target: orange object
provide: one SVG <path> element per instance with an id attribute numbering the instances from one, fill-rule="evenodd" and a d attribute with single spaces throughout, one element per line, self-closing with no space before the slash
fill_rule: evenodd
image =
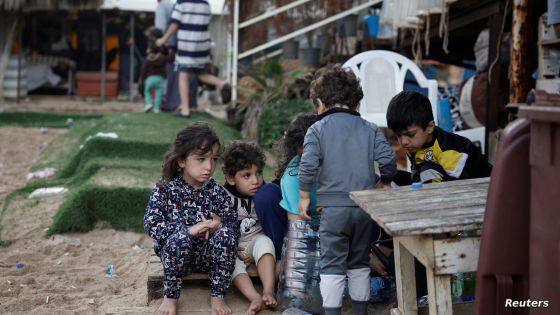
<path id="1" fill-rule="evenodd" d="M 77 94 L 80 96 L 101 96 L 101 86 L 102 72 L 77 72 L 76 76 L 77 84 Z M 112 97 L 116 97 L 118 93 L 118 72 L 114 71 L 109 71 L 105 73 L 105 96 Z"/>

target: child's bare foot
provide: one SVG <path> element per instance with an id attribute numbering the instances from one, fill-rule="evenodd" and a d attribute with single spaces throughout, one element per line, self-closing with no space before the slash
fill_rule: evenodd
<path id="1" fill-rule="evenodd" d="M 263 292 L 262 299 L 263 303 L 268 307 L 271 308 L 275 308 L 277 304 L 274 293 L 272 292 Z"/>
<path id="2" fill-rule="evenodd" d="M 164 299 L 162 303 L 158 309 L 156 310 L 155 315 L 175 315 L 176 313 L 177 303 L 177 299 L 173 299 L 164 297 Z"/>
<path id="3" fill-rule="evenodd" d="M 231 314 L 232 312 L 230 308 L 226 303 L 224 298 L 222 297 L 211 297 L 211 301 L 212 315 L 224 315 Z"/>
<path id="4" fill-rule="evenodd" d="M 248 309 L 245 313 L 245 315 L 254 315 L 260 311 L 263 307 L 263 301 L 261 297 L 259 295 L 258 297 L 252 300 L 251 299 L 251 303 Z"/>

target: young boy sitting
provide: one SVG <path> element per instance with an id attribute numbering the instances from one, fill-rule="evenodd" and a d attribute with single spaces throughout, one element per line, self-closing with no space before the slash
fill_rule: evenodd
<path id="1" fill-rule="evenodd" d="M 370 294 L 369 246 L 374 222 L 371 217 L 355 204 L 349 197 L 348 192 L 358 190 L 373 189 L 376 181 L 374 162 L 378 161 L 382 185 L 386 186 L 391 182 L 396 171 L 396 157 L 389 144 L 376 125 L 363 119 L 356 110 L 363 95 L 358 79 L 349 69 L 343 69 L 339 64 L 320 69 L 311 85 L 310 96 L 319 115 L 319 120 L 309 128 L 304 138 L 303 153 L 300 160 L 299 173 L 300 201 L 298 206 L 302 219 L 311 219 L 307 214 L 310 203 L 310 192 L 315 181 L 317 188 L 317 205 L 323 206 L 319 228 L 321 241 L 320 276 L 320 289 L 323 300 L 323 306 L 326 315 L 341 314 L 342 298 L 347 275 L 353 314 L 367 314 L 367 305 Z"/>
<path id="2" fill-rule="evenodd" d="M 434 119 L 429 99 L 418 92 L 403 91 L 392 98 L 389 105 L 386 116 L 388 127 L 396 134 L 401 145 L 406 151 L 411 164 L 412 182 L 438 182 L 459 179 L 477 178 L 490 176 L 492 167 L 488 163 L 482 154 L 480 149 L 468 139 L 458 135 L 447 132 L 435 125 Z"/>
<path id="3" fill-rule="evenodd" d="M 232 278 L 234 284 L 251 303 L 246 315 L 256 314 L 265 306 L 275 308 L 276 302 L 274 289 L 275 283 L 275 248 L 271 239 L 266 236 L 258 220 L 253 201 L 253 197 L 263 183 L 263 169 L 265 165 L 265 156 L 263 150 L 256 144 L 244 141 L 234 141 L 225 148 L 223 158 L 223 171 L 227 182 L 224 186 L 232 198 L 233 208 L 238 211 L 238 219 L 241 234 L 239 239 L 238 256 Z M 251 262 L 256 263 L 258 272 L 263 288 L 262 296 L 257 291 L 253 285 L 246 271 L 247 265 Z"/>
<path id="4" fill-rule="evenodd" d="M 434 119 L 429 99 L 418 92 L 402 91 L 391 99 L 386 116 L 388 126 L 397 136 L 400 143 L 406 151 L 411 164 L 411 182 L 421 182 L 425 183 L 484 177 L 490 176 L 492 168 L 482 154 L 480 149 L 468 139 L 445 131 L 435 125 Z M 391 248 L 383 246 L 377 247 L 388 256 L 389 266 L 387 271 L 376 256 L 372 256 L 372 265 L 377 273 L 395 275 L 394 264 L 394 256 Z M 427 294 L 427 287 L 424 267 L 417 260 L 415 264 L 417 297 Z M 411 184 L 407 182 L 398 184 Z"/>

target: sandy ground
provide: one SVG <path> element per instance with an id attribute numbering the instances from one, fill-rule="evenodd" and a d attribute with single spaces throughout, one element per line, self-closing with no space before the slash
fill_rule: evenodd
<path id="1" fill-rule="evenodd" d="M 99 228 L 87 233 L 73 233 L 46 237 L 45 232 L 62 201 L 62 196 L 37 199 L 16 198 L 3 215 L 0 224 L 3 228 L 0 232 L 2 240 L 15 239 L 9 247 L 0 247 L 0 314 L 148 314 L 152 314 L 162 300 L 154 300 L 147 307 L 147 262 L 153 251 L 151 240 L 143 234 Z M 0 201 L 2 205 L 7 194 L 25 183 L 26 175 L 44 147 L 64 130 L 10 127 L 0 127 Z M 211 314 L 207 285 L 188 285 L 187 289 L 183 287 L 179 304 L 178 314 Z M 226 299 L 236 315 L 243 313 L 249 303 L 230 287 Z M 38 103 L 22 110 L 43 111 L 66 111 L 70 109 Z M 369 304 L 370 314 L 388 314 L 391 303 L 383 304 Z M 96 104 L 68 105 L 73 110 L 79 109 L 95 112 L 101 111 Z M 109 264 L 114 266 L 113 278 L 106 277 L 105 272 Z M 279 314 L 278 312 L 264 311 L 260 315 Z M 135 104 L 133 111 L 141 110 L 142 104 Z M 350 310 L 346 306 L 342 314 L 349 314 Z M 0 105 L 0 111 L 11 109 Z M 23 264 L 23 268 L 17 269 L 16 264 Z"/>
<path id="2" fill-rule="evenodd" d="M 57 210 L 62 198 L 58 196 L 36 200 L 23 199 L 14 201 L 2 218 L 2 239 L 17 239 L 8 247 L 0 247 L 0 314 L 104 314 L 107 309 L 126 306 L 135 307 L 146 306 L 146 262 L 151 252 L 151 240 L 142 234 L 102 229 L 83 234 L 64 234 L 46 238 L 45 231 Z M 34 128 L 1 127 L 0 132 L 0 200 L 2 204 L 7 194 L 24 183 L 26 175 L 30 167 L 37 159 L 42 148 L 63 131 L 50 128 L 46 133 Z M 109 264 L 114 265 L 114 276 L 110 278 L 105 277 L 105 270 Z M 17 263 L 25 264 L 21 270 L 16 268 Z"/>

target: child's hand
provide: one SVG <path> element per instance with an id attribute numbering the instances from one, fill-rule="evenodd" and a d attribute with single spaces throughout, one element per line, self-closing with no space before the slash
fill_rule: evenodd
<path id="1" fill-rule="evenodd" d="M 193 237 L 198 236 L 205 236 L 205 238 L 208 238 L 208 233 L 210 228 L 209 223 L 210 220 L 204 220 L 190 227 L 188 231 L 189 235 Z"/>
<path id="2" fill-rule="evenodd" d="M 216 213 L 211 213 L 212 219 L 213 220 L 207 220 L 209 225 L 209 233 L 213 233 L 214 232 L 220 227 L 221 223 L 221 217 L 215 214 Z"/>
<path id="3" fill-rule="evenodd" d="M 383 181 L 379 181 L 377 185 L 376 186 L 377 189 L 387 189 L 391 188 L 391 184 L 389 183 L 384 183 Z"/>
<path id="4" fill-rule="evenodd" d="M 300 212 L 300 218 L 303 220 L 307 221 L 311 220 L 311 217 L 307 214 L 309 207 L 310 203 L 310 199 L 309 196 L 305 196 L 300 193 L 300 199 L 298 203 L 298 208 Z"/>

